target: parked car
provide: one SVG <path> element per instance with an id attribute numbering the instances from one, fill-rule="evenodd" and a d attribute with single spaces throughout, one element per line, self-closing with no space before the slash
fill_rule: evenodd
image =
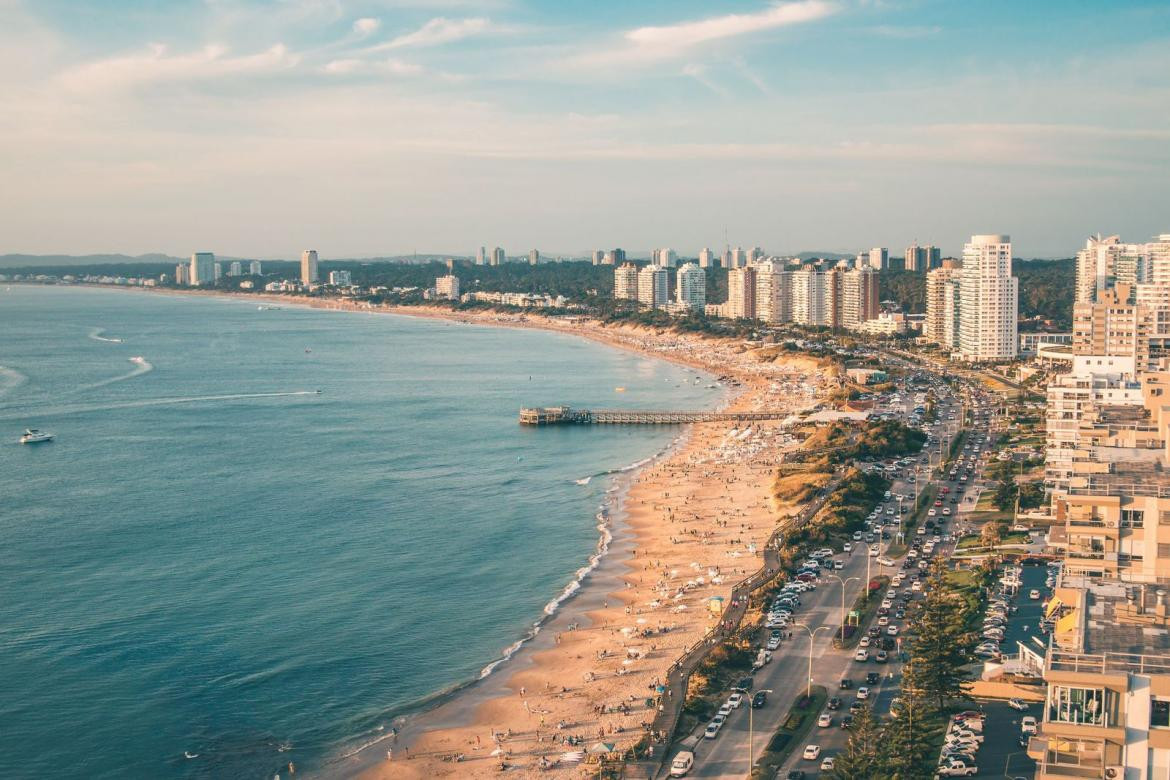
<path id="1" fill-rule="evenodd" d="M 820 746 L 815 744 L 809 744 L 804 750 L 802 756 L 803 760 L 815 760 L 819 757 L 821 750 Z"/>

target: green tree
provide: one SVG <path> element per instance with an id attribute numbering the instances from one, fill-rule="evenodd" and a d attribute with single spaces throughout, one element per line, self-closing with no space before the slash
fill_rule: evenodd
<path id="1" fill-rule="evenodd" d="M 926 780 L 935 776 L 935 760 L 938 752 L 931 738 L 938 729 L 937 722 L 929 719 L 924 700 L 917 690 L 904 682 L 902 690 L 902 700 L 898 717 L 892 721 L 882 734 L 882 751 L 879 766 L 873 776 L 895 780 Z M 907 666 L 907 673 L 915 666 L 913 659 Z"/>
<path id="2" fill-rule="evenodd" d="M 1014 480 L 1010 478 L 1001 479 L 997 485 L 995 493 L 993 497 L 993 504 L 1002 512 L 1012 511 L 1014 509 L 1018 488 Z"/>
<path id="3" fill-rule="evenodd" d="M 868 780 L 878 776 L 881 765 L 882 730 L 868 706 L 856 711 L 846 749 L 835 757 L 833 777 L 839 780 Z"/>
<path id="4" fill-rule="evenodd" d="M 940 560 L 931 571 L 926 596 L 910 623 L 911 630 L 908 646 L 911 661 L 904 671 L 904 689 L 912 689 L 925 705 L 933 707 L 936 712 L 942 710 L 948 700 L 965 698 L 971 677 L 963 668 L 970 660 L 971 639 L 967 630 L 970 608 L 965 600 L 945 585 L 945 564 Z"/>

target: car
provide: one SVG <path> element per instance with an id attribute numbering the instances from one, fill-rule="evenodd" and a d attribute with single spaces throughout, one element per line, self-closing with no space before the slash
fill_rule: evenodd
<path id="1" fill-rule="evenodd" d="M 821 750 L 820 746 L 815 744 L 811 744 L 806 746 L 802 754 L 802 759 L 807 760 L 815 760 L 819 757 Z"/>
<path id="2" fill-rule="evenodd" d="M 839 682 L 839 689 L 848 689 L 852 688 L 853 684 L 852 680 L 848 678 L 842 678 Z"/>
<path id="3" fill-rule="evenodd" d="M 1038 589 L 1032 589 L 1029 593 L 1029 598 L 1032 600 L 1040 600 L 1041 594 Z"/>
<path id="4" fill-rule="evenodd" d="M 877 625 L 880 627 L 885 627 L 889 624 L 889 620 L 887 616 L 884 615 L 877 618 Z M 884 607 L 885 609 L 889 609 L 891 607 Z M 889 605 L 892 606 L 892 604 Z"/>
<path id="5" fill-rule="evenodd" d="M 865 663 L 869 660 L 869 656 L 867 650 L 863 648 L 857 650 L 854 656 L 854 661 L 861 663 Z"/>
<path id="6" fill-rule="evenodd" d="M 891 567 L 895 565 L 895 561 L 888 557 L 883 556 L 878 558 L 878 563 L 883 566 Z"/>
<path id="7" fill-rule="evenodd" d="M 766 703 L 767 695 L 765 691 L 759 691 L 752 696 L 751 707 L 754 709 L 762 708 Z"/>
<path id="8" fill-rule="evenodd" d="M 820 768 L 822 772 L 829 772 L 833 770 L 835 762 L 833 757 L 829 756 L 824 758 L 821 763 Z"/>
<path id="9" fill-rule="evenodd" d="M 890 636 L 897 636 L 899 632 L 899 627 L 896 625 L 889 625 L 887 628 L 887 634 Z"/>
<path id="10" fill-rule="evenodd" d="M 868 699 L 869 695 L 869 690 L 867 686 L 862 686 L 857 689 L 857 693 L 856 695 L 858 700 L 864 700 Z"/>
<path id="11" fill-rule="evenodd" d="M 849 711 L 853 713 L 865 708 L 864 702 L 859 700 L 855 700 L 850 704 Z"/>
<path id="12" fill-rule="evenodd" d="M 1025 716 L 1021 721 L 1021 733 L 1029 735 L 1037 735 L 1037 719 L 1032 716 Z"/>
<path id="13" fill-rule="evenodd" d="M 827 703 L 827 707 L 829 711 L 838 710 L 841 706 L 841 699 L 838 697 L 831 697 Z"/>
<path id="14" fill-rule="evenodd" d="M 861 648 L 868 648 L 872 639 L 867 635 L 860 638 L 858 645 Z"/>
<path id="15" fill-rule="evenodd" d="M 694 765 L 694 754 L 690 751 L 683 750 L 679 752 L 672 761 L 669 774 L 670 777 L 684 777 Z"/>
<path id="16" fill-rule="evenodd" d="M 1028 704 L 1022 700 L 1017 698 L 1012 698 L 1008 700 L 1008 705 L 1013 709 L 1020 711 L 1026 711 L 1028 708 Z"/>
<path id="17" fill-rule="evenodd" d="M 830 712 L 823 712 L 819 717 L 817 721 L 817 727 L 829 727 L 832 723 L 833 718 Z"/>
<path id="18" fill-rule="evenodd" d="M 765 646 L 767 650 L 772 651 L 777 650 L 780 646 L 781 642 L 779 638 L 774 637 L 769 639 Z"/>
<path id="19" fill-rule="evenodd" d="M 722 726 L 722 721 L 718 722 L 712 721 L 706 728 L 703 736 L 707 739 L 712 739 L 716 738 Z"/>
<path id="20" fill-rule="evenodd" d="M 883 649 L 879 649 L 875 655 L 875 662 L 884 664 L 888 662 L 888 655 L 887 651 Z"/>
<path id="21" fill-rule="evenodd" d="M 876 672 L 871 672 L 866 675 L 866 683 L 871 686 L 876 685 L 880 682 L 880 674 Z"/>
<path id="22" fill-rule="evenodd" d="M 724 703 L 719 709 L 717 714 L 725 718 L 730 715 L 733 708 L 730 703 Z"/>
<path id="23" fill-rule="evenodd" d="M 786 776 L 786 780 L 805 780 L 806 776 L 805 772 L 802 770 L 790 770 Z"/>
<path id="24" fill-rule="evenodd" d="M 840 720 L 840 728 L 845 729 L 849 729 L 853 722 L 854 718 L 852 714 L 845 714 Z"/>
<path id="25" fill-rule="evenodd" d="M 744 700 L 744 695 L 740 692 L 733 692 L 726 703 L 734 709 L 738 709 Z"/>
<path id="26" fill-rule="evenodd" d="M 743 677 L 731 689 L 743 692 L 747 692 L 751 690 L 754 685 L 754 679 L 751 677 Z"/>

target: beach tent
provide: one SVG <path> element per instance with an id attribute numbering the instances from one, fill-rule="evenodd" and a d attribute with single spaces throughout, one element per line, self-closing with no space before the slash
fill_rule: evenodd
<path id="1" fill-rule="evenodd" d="M 616 746 L 614 743 L 610 743 L 598 742 L 589 748 L 589 753 L 597 755 L 611 753 L 615 750 Z"/>

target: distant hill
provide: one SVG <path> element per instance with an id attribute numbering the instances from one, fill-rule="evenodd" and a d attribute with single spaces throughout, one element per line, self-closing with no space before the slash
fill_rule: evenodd
<path id="1" fill-rule="evenodd" d="M 174 264 L 186 260 L 159 253 L 149 253 L 138 256 L 130 256 L 122 254 L 98 254 L 77 256 L 71 255 L 48 255 L 10 254 L 0 255 L 0 268 L 30 267 L 37 266 L 87 266 L 157 263 Z"/>

